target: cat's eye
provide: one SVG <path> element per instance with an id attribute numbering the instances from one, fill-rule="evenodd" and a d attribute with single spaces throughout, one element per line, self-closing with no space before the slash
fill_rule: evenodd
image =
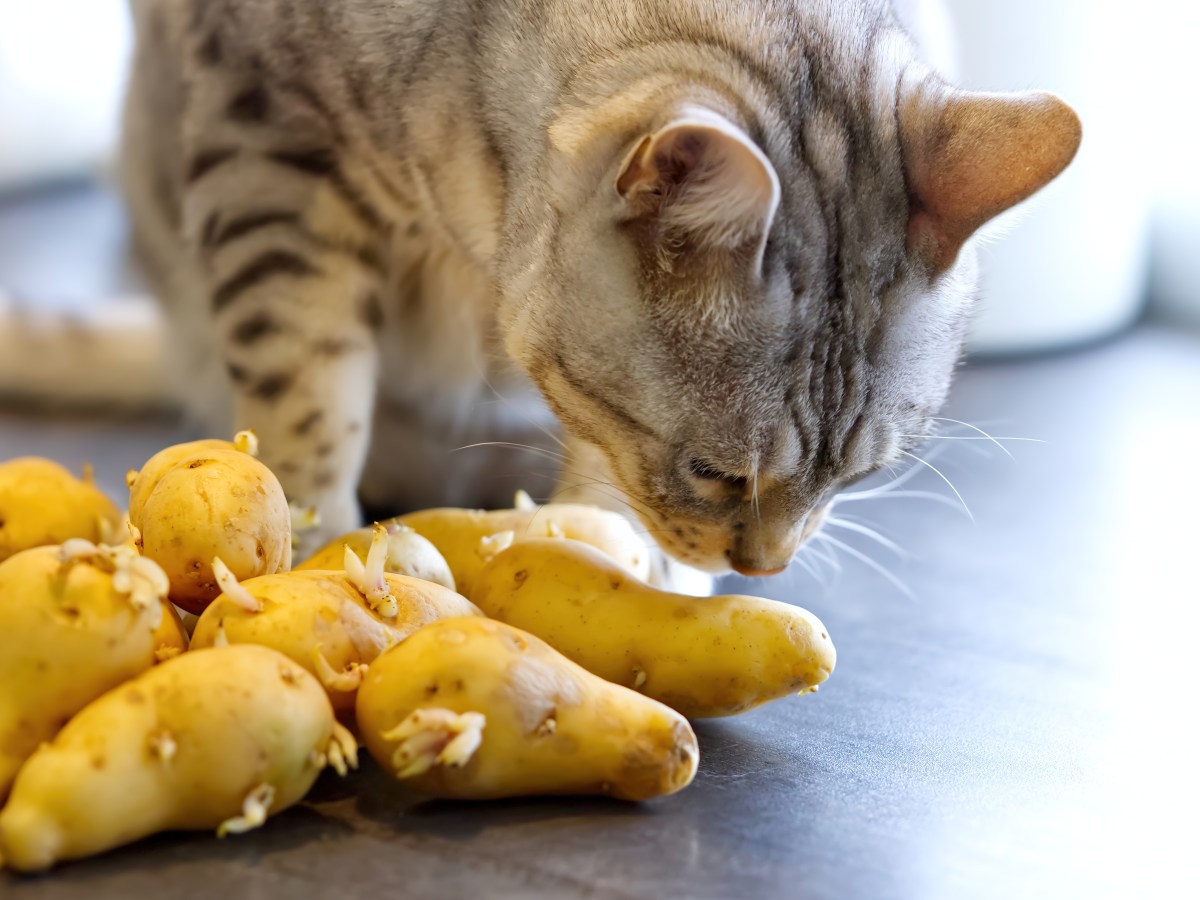
<path id="1" fill-rule="evenodd" d="M 733 489 L 744 490 L 748 484 L 748 479 L 743 476 L 732 475 L 722 471 L 700 459 L 692 458 L 689 462 L 689 470 L 692 476 L 702 480 L 721 484 Z"/>

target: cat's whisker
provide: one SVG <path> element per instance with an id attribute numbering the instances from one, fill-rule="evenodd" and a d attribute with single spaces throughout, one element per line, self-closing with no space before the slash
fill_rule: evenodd
<path id="1" fill-rule="evenodd" d="M 570 483 L 560 481 L 560 486 L 573 490 L 586 487 L 591 488 L 617 502 L 621 503 L 638 512 L 643 516 L 656 521 L 658 517 L 653 510 L 631 497 L 628 492 L 611 482 L 598 479 L 578 479 Z M 601 489 L 602 488 L 611 488 L 616 494 Z"/>
<path id="2" fill-rule="evenodd" d="M 1044 441 L 1032 438 L 1018 438 L 1012 437 L 998 438 L 990 434 L 981 427 L 959 420 L 947 417 L 933 417 L 932 421 L 947 422 L 961 426 L 977 433 L 984 440 L 988 440 L 994 443 L 1012 459 L 1012 454 L 1000 442 L 1001 440 L 1020 441 L 1026 441 L 1044 443 Z"/>
<path id="3" fill-rule="evenodd" d="M 480 363 L 477 367 L 481 381 L 498 400 L 517 412 L 531 426 L 547 436 L 564 451 L 563 460 L 566 461 L 566 456 L 570 451 L 568 445 L 560 438 L 543 425 L 535 421 L 521 405 L 513 401 L 494 386 L 491 382 Z"/>
<path id="4" fill-rule="evenodd" d="M 919 463 L 932 471 L 945 482 L 958 499 L 969 519 L 973 522 L 976 521 L 964 499 L 958 490 L 943 472 L 926 460 L 908 451 L 901 451 L 902 454 L 913 459 Z"/>
<path id="5" fill-rule="evenodd" d="M 812 555 L 811 550 L 806 554 L 803 549 L 793 557 L 793 561 L 803 569 L 824 587 L 829 587 L 824 576 L 808 557 Z"/>
<path id="6" fill-rule="evenodd" d="M 916 600 L 916 596 L 913 592 L 904 582 L 883 566 L 864 553 L 850 545 L 828 535 L 823 535 L 824 540 L 830 544 L 840 549 L 863 563 L 883 577 L 904 594 L 910 600 Z"/>
<path id="7" fill-rule="evenodd" d="M 753 507 L 755 515 L 757 521 L 761 522 L 761 515 L 759 502 L 758 485 L 758 461 L 757 454 L 755 454 L 753 463 L 752 478 L 752 489 Z"/>
<path id="8" fill-rule="evenodd" d="M 541 448 L 531 445 L 514 442 L 500 441 L 486 441 L 466 445 L 455 448 L 448 452 L 456 453 L 467 450 L 488 447 L 499 447 L 509 449 L 515 449 L 536 454 L 556 461 L 561 463 L 565 462 L 565 457 L 561 454 L 546 448 Z"/>
<path id="9" fill-rule="evenodd" d="M 825 543 L 829 541 L 828 536 L 819 532 L 812 537 L 812 541 L 805 546 L 810 554 L 828 563 L 833 570 L 838 573 L 842 572 L 843 568 L 840 562 L 837 558 L 835 552 L 827 555 L 820 552 L 815 547 L 813 542 Z"/>
<path id="10" fill-rule="evenodd" d="M 844 519 L 831 516 L 826 518 L 826 524 L 863 535 L 875 541 L 894 553 L 902 559 L 911 559 L 911 554 L 898 544 L 877 531 L 864 525 Z"/>
<path id="11" fill-rule="evenodd" d="M 836 496 L 833 502 L 835 507 L 843 503 L 856 502 L 868 500 L 895 499 L 921 499 L 941 503 L 961 512 L 961 507 L 954 499 L 934 492 L 920 491 L 880 491 L 878 492 L 865 492 Z"/>
<path id="12" fill-rule="evenodd" d="M 835 496 L 835 501 L 846 499 L 856 499 L 877 496 L 881 494 L 894 492 L 896 488 L 900 487 L 922 472 L 922 468 L 916 465 L 910 465 L 907 469 L 895 476 L 889 481 L 877 487 L 856 491 L 841 492 Z M 893 464 L 889 464 L 884 467 L 890 474 L 894 469 Z M 939 448 L 929 455 L 934 456 L 939 452 Z"/>

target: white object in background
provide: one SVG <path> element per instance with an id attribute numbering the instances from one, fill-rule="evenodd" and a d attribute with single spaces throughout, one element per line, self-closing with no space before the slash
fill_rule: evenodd
<path id="1" fill-rule="evenodd" d="M 1149 17 L 1117 0 L 1008 0 L 1002 3 L 948 0 L 958 45 L 960 85 L 976 90 L 1002 91 L 1036 88 L 1057 92 L 1078 111 L 1083 123 L 1083 144 L 1075 161 L 1057 181 L 997 223 L 1002 238 L 982 245 L 983 295 L 968 346 L 975 353 L 998 354 L 1045 350 L 1081 343 L 1117 332 L 1140 313 L 1145 295 L 1150 197 L 1148 180 L 1139 177 L 1147 165 L 1142 117 L 1146 117 L 1146 87 L 1133 73 L 1157 51 L 1157 41 L 1139 39 Z M 1139 48 L 1146 48 L 1147 60 L 1130 59 Z"/>
<path id="2" fill-rule="evenodd" d="M 132 37 L 126 0 L 7 0 L 0 4 L 0 190 L 96 171 L 110 159 L 116 141 L 124 77 Z"/>
<path id="3" fill-rule="evenodd" d="M 1153 84 L 1146 78 L 1144 102 L 1152 107 L 1151 126 L 1143 142 L 1156 191 L 1152 232 L 1150 302 L 1154 311 L 1172 322 L 1200 327 L 1200 168 L 1195 150 L 1200 142 L 1200 121 L 1196 115 L 1195 40 L 1200 28 L 1200 11 L 1194 5 L 1168 4 L 1167 0 L 1144 0 L 1155 24 L 1155 63 L 1142 68 L 1147 73 L 1153 73 Z"/>
<path id="4" fill-rule="evenodd" d="M 1156 312 L 1169 321 L 1200 328 L 1200 183 L 1194 182 L 1189 186 L 1178 185 L 1175 192 L 1162 191 L 1155 204 L 1154 213 L 1150 296 Z"/>

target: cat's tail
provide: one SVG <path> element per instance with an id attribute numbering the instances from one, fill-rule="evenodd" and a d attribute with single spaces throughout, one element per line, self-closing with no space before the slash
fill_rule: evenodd
<path id="1" fill-rule="evenodd" d="M 122 298 L 77 311 L 49 310 L 21 303 L 0 289 L 0 403 L 16 403 L 39 409 L 93 409 L 135 411 L 174 411 L 179 407 L 168 373 L 166 321 L 156 303 L 148 297 Z"/>

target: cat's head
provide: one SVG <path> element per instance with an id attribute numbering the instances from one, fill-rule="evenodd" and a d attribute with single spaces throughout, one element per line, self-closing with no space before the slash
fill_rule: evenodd
<path id="1" fill-rule="evenodd" d="M 800 543 L 818 527 L 833 493 L 865 474 L 903 459 L 922 440 L 947 393 L 975 292 L 975 261 L 967 240 L 984 222 L 1041 188 L 1069 163 L 1079 143 L 1079 121 L 1069 107 L 1049 94 L 983 95 L 953 90 L 925 73 L 867 97 L 814 98 L 792 121 L 760 118 L 721 101 L 670 103 L 606 159 L 557 176 L 589 187 L 546 217 L 528 216 L 528 240 L 540 258 L 507 288 L 507 345 L 541 389 L 567 430 L 599 451 L 611 472 L 612 484 L 669 554 L 703 570 L 766 574 L 787 566 Z"/>

